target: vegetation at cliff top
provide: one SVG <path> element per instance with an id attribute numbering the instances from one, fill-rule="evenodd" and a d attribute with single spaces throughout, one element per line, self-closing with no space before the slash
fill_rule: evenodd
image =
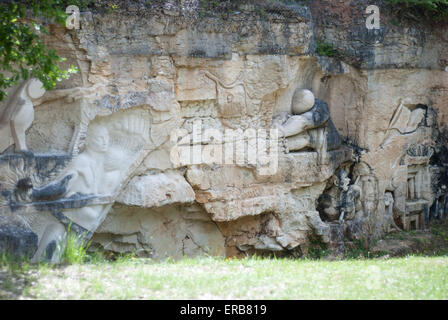
<path id="1" fill-rule="evenodd" d="M 386 0 L 389 2 L 394 4 L 399 3 L 403 3 L 407 5 L 411 5 L 423 7 L 429 10 L 441 10 L 444 5 L 448 5 L 448 1 L 446 0 Z"/>
<path id="2" fill-rule="evenodd" d="M 77 71 L 75 67 L 71 66 L 65 70 L 60 68 L 58 64 L 66 60 L 53 50 L 46 47 L 43 38 L 48 32 L 43 23 L 38 23 L 29 19 L 30 16 L 38 17 L 46 21 L 56 22 L 63 25 L 67 17 L 64 10 L 69 5 L 76 5 L 83 9 L 96 7 L 109 10 L 114 10 L 132 1 L 102 0 L 7 0 L 0 3 L 0 59 L 0 101 L 6 97 L 7 89 L 31 77 L 35 77 L 41 80 L 47 90 L 54 88 L 57 82 Z M 432 17 L 437 20 L 442 20 L 448 18 L 448 0 L 387 0 L 388 4 L 405 6 L 406 10 L 399 9 L 399 14 L 403 13 L 411 16 L 423 14 Z M 247 0 L 199 0 L 201 10 L 219 10 L 223 8 L 236 8 L 241 4 L 247 3 L 261 6 L 266 3 L 277 3 L 292 4 L 308 2 L 301 0 L 267 0 L 263 1 Z M 338 53 L 324 43 L 318 49 L 318 54 L 332 56 Z M 164 4 L 166 0 L 147 0 L 145 4 L 151 6 Z M 258 8 L 258 12 L 263 13 L 263 10 Z"/>
<path id="3" fill-rule="evenodd" d="M 65 24 L 66 14 L 63 10 L 65 3 L 61 0 L 26 0 L 24 1 L 3 1 L 0 5 L 0 101 L 6 97 L 8 88 L 18 84 L 21 80 L 25 80 L 31 77 L 35 77 L 41 80 L 46 89 L 50 89 L 54 87 L 58 81 L 68 77 L 70 73 L 76 72 L 76 68 L 72 66 L 66 70 L 61 69 L 57 64 L 66 60 L 58 55 L 55 51 L 47 48 L 41 36 L 49 33 L 42 23 L 38 23 L 29 19 L 30 12 L 33 17 L 38 17 L 45 21 L 53 21 L 61 24 Z"/>
<path id="4" fill-rule="evenodd" d="M 448 0 L 386 0 L 386 2 L 393 5 L 397 5 L 401 6 L 396 14 L 400 16 L 406 16 L 418 20 L 423 16 L 428 18 L 432 20 L 440 21 L 448 19 Z"/>

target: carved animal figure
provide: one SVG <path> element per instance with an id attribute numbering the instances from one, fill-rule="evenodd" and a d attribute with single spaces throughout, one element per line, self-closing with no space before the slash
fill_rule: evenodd
<path id="1" fill-rule="evenodd" d="M 30 127 L 34 119 L 34 110 L 32 100 L 37 99 L 43 96 L 45 92 L 41 82 L 36 79 L 31 79 L 21 84 L 8 101 L 3 109 L 0 109 L 0 135 L 2 138 L 0 141 L 0 153 L 5 151 L 10 145 L 15 144 L 15 152 L 27 151 L 25 134 L 26 130 Z"/>

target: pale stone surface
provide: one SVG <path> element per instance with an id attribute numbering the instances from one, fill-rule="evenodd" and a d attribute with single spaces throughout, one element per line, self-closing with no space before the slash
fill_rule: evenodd
<path id="1" fill-rule="evenodd" d="M 128 252 L 136 249 L 136 255 L 162 259 L 170 257 L 177 259 L 186 256 L 194 256 L 206 254 L 221 256 L 225 255 L 224 239 L 218 227 L 200 207 L 192 206 L 164 206 L 152 209 L 147 209 L 136 207 L 129 207 L 116 204 L 92 240 L 107 250 L 118 252 Z"/>
<path id="2" fill-rule="evenodd" d="M 340 249 L 342 239 L 378 238 L 395 229 L 422 228 L 434 212 L 438 218 L 446 215 L 446 160 L 443 131 L 447 129 L 448 76 L 440 67 L 447 41 L 435 45 L 434 35 L 428 36 L 429 45 L 425 46 L 419 34 L 427 31 L 410 29 L 403 35 L 394 27 L 385 34 L 356 29 L 352 39 L 363 37 L 369 41 L 387 39 L 378 45 L 368 44 L 365 51 L 359 52 L 359 42 L 347 39 L 347 33 L 333 24 L 324 27 L 320 19 L 329 12 L 316 12 L 323 1 L 313 1 L 311 9 L 316 14 L 314 35 L 309 8 L 279 5 L 267 13 L 269 20 L 246 10 L 225 19 L 214 14 L 200 19 L 194 15 L 197 3 L 193 1 L 184 7 L 168 6 L 158 13 L 132 11 L 113 14 L 82 13 L 80 30 L 70 31 L 55 25 L 47 41 L 67 58 L 67 64 L 78 65 L 80 72 L 43 95 L 34 83 L 26 93 L 29 112 L 35 106 L 35 118 L 26 135 L 27 146 L 35 155 L 18 155 L 9 148 L 12 136 L 2 132 L 0 163 L 0 213 L 11 216 L 13 211 L 37 236 L 39 248 L 35 256 L 55 260 L 51 242 L 64 238 L 67 219 L 93 234 L 94 244 L 108 250 L 161 258 L 203 254 L 234 255 L 256 252 L 282 252 L 306 254 L 311 236 Z M 259 170 L 265 164 L 260 157 L 255 163 L 204 163 L 173 162 L 173 146 L 181 146 L 187 153 L 229 146 L 230 141 L 209 137 L 195 142 L 194 124 L 201 121 L 201 134 L 209 128 L 224 133 L 226 129 L 239 129 L 235 142 L 244 142 L 246 130 L 280 128 L 278 163 L 274 171 L 266 175 Z M 343 61 L 315 55 L 313 37 L 326 30 L 329 39 L 356 54 L 343 56 Z M 346 3 L 331 3 L 329 11 L 347 16 Z M 178 129 L 181 133 L 176 140 L 172 136 Z M 343 147 L 338 132 L 346 142 Z"/>
<path id="3" fill-rule="evenodd" d="M 33 100 L 37 99 L 43 96 L 45 92 L 42 82 L 40 80 L 33 78 L 23 83 L 16 88 L 7 102 L 0 105 L 0 134 L 1 138 L 0 143 L 0 153 L 6 150 L 11 144 L 15 144 L 15 152 L 24 151 L 28 150 L 26 142 L 25 133 L 32 123 L 34 119 L 34 111 Z"/>
<path id="4" fill-rule="evenodd" d="M 309 90 L 305 89 L 301 89 L 299 87 L 294 93 L 293 98 L 291 104 L 292 114 L 297 115 L 298 115 L 302 114 L 308 111 L 314 106 L 315 100 L 314 94 Z"/>
<path id="5" fill-rule="evenodd" d="M 132 206 L 137 206 L 145 208 L 160 207 L 168 204 L 183 203 L 192 203 L 195 199 L 195 194 L 192 188 L 186 181 L 184 177 L 178 173 L 174 172 L 169 172 L 165 173 L 155 174 L 143 176 L 137 176 L 132 179 L 121 193 L 117 199 L 118 202 Z"/>

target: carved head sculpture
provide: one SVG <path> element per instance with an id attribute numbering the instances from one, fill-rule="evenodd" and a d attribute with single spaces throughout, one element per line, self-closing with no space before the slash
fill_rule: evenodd
<path id="1" fill-rule="evenodd" d="M 103 126 L 94 126 L 89 132 L 87 136 L 86 145 L 86 149 L 92 151 L 100 153 L 104 153 L 108 151 L 109 143 L 109 134 L 107 128 Z"/>
<path id="2" fill-rule="evenodd" d="M 315 103 L 315 99 L 314 94 L 309 90 L 299 88 L 295 90 L 291 103 L 291 108 L 292 114 L 297 115 L 299 115 L 311 110 Z"/>
<path id="3" fill-rule="evenodd" d="M 28 96 L 32 99 L 37 99 L 41 97 L 45 94 L 45 90 L 41 81 L 37 79 L 34 78 L 30 80 L 27 87 L 27 92 Z"/>

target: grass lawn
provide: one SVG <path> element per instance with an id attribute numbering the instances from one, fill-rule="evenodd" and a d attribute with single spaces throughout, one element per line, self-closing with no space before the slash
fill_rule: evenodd
<path id="1" fill-rule="evenodd" d="M 1 268 L 3 275 L 0 279 L 0 297 L 16 299 L 186 299 L 448 299 L 448 256 L 430 257 L 411 256 L 381 260 L 377 259 L 366 259 L 335 261 L 249 258 L 241 260 L 228 260 L 211 258 L 185 259 L 178 261 L 157 262 L 147 259 L 124 259 L 114 262 L 97 262 L 55 267 L 44 266 L 23 268 L 14 271 Z"/>

